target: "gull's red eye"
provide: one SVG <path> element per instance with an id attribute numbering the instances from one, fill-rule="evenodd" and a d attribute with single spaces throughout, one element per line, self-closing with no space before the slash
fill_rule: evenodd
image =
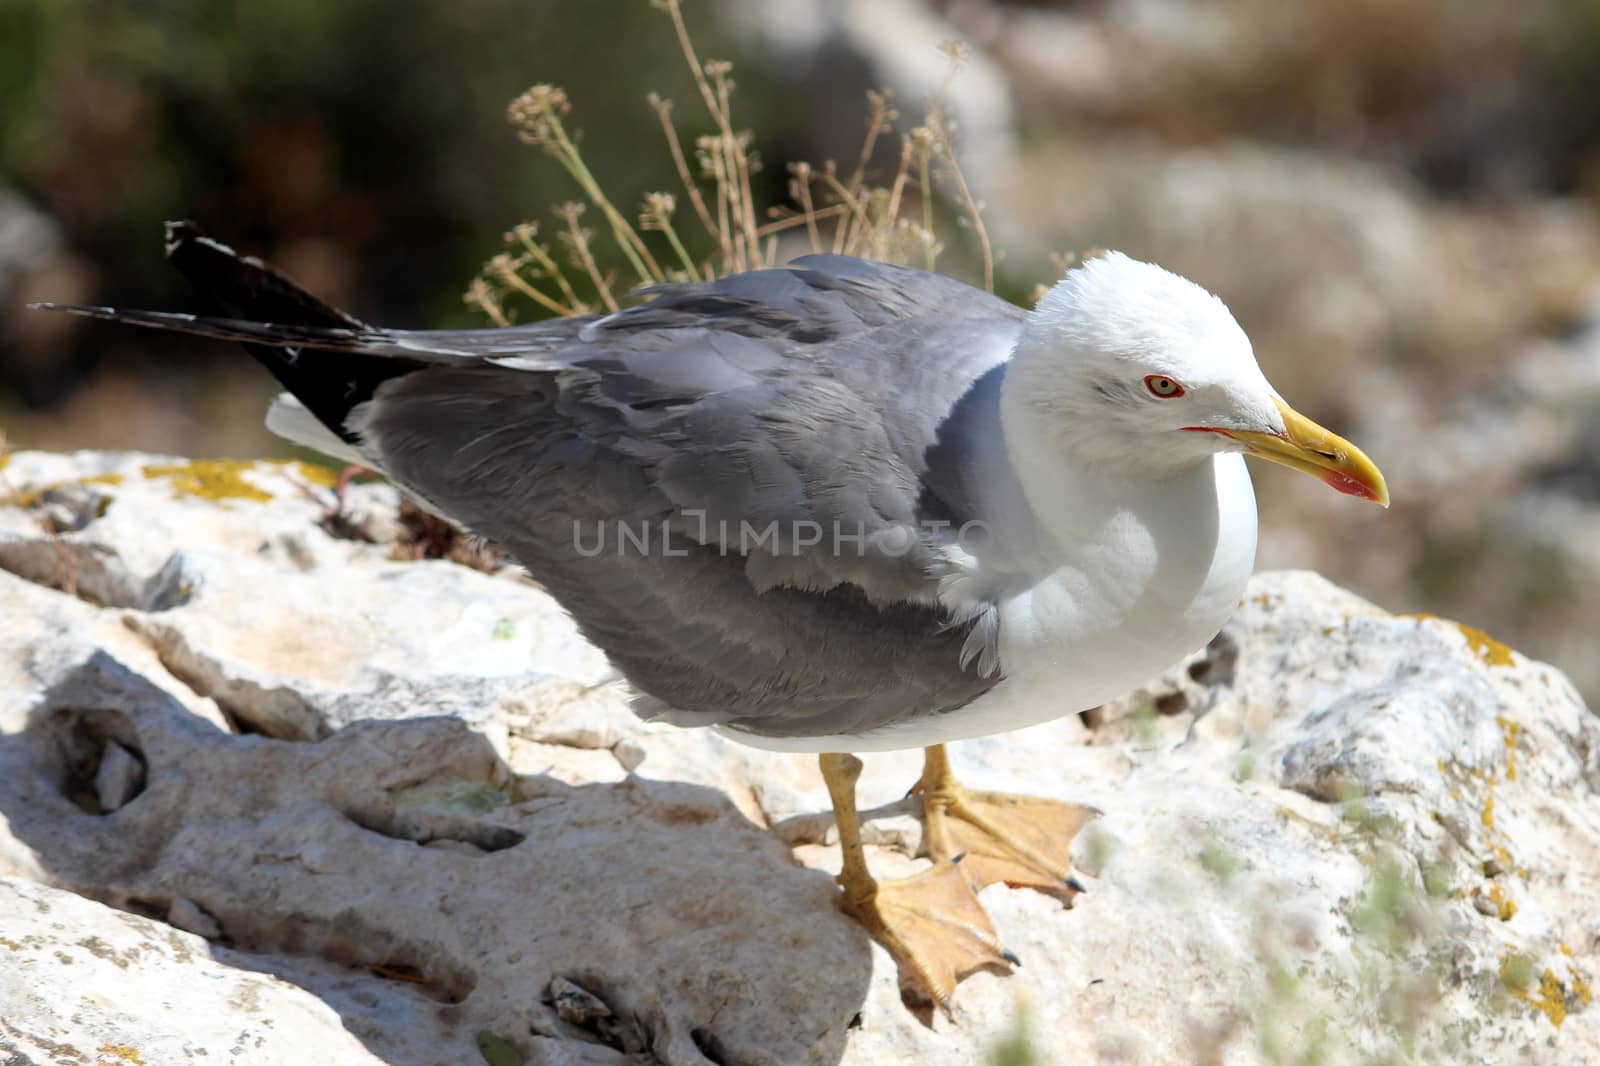
<path id="1" fill-rule="evenodd" d="M 1160 375 L 1149 375 L 1144 378 L 1144 382 L 1149 392 L 1159 398 L 1174 398 L 1183 395 L 1185 391 L 1181 385 L 1172 378 Z"/>

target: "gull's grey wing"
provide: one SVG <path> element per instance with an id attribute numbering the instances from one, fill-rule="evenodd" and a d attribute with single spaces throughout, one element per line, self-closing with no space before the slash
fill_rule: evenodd
<path id="1" fill-rule="evenodd" d="M 564 338 L 521 355 L 491 355 L 476 365 L 426 366 L 382 384 L 350 423 L 391 476 L 440 511 L 507 548 L 558 597 L 636 686 L 682 722 L 720 721 L 758 734 L 846 735 L 961 706 L 995 683 L 963 649 L 976 618 L 953 619 L 937 597 L 951 535 L 924 523 L 977 516 L 957 477 L 928 463 L 962 464 L 968 439 L 999 433 L 981 411 L 952 423 L 948 417 L 977 382 L 1005 361 L 1022 313 L 992 296 L 942 277 L 836 257 L 811 257 L 799 270 L 757 272 L 706 285 L 664 286 L 648 305 L 573 325 Z"/>
<path id="2" fill-rule="evenodd" d="M 399 485 L 453 520 L 502 544 L 554 593 L 656 709 L 688 724 L 721 723 L 775 737 L 852 735 L 960 707 L 993 685 L 994 612 L 967 601 L 957 614 L 939 600 L 940 582 L 954 562 L 949 535 L 927 524 L 985 518 L 1007 473 L 997 418 L 998 383 L 1023 313 L 994 297 L 947 278 L 835 256 L 807 257 L 797 269 L 753 272 L 712 283 L 660 286 L 649 303 L 608 316 L 477 331 L 401 331 L 375 328 L 319 301 L 260 261 L 239 255 L 186 222 L 168 227 L 168 256 L 212 305 L 220 318 L 81 307 L 77 313 L 240 341 L 300 403 L 275 405 L 280 426 L 381 466 Z M 828 539 L 807 544 L 801 523 Z"/>
<path id="3" fill-rule="evenodd" d="M 1007 358 L 1022 317 L 1018 308 L 944 276 L 835 256 L 813 256 L 800 261 L 806 269 L 756 271 L 707 285 L 660 286 L 652 303 L 541 336 L 535 349 L 488 357 L 497 368 L 554 375 L 561 411 L 575 432 L 639 471 L 670 506 L 665 516 L 678 534 L 746 558 L 746 573 L 757 589 L 786 585 L 818 589 L 855 583 L 875 602 L 936 602 L 948 544 L 962 521 L 982 517 L 958 475 L 929 470 L 930 452 L 954 472 L 963 467 L 966 441 L 989 427 L 967 415 L 953 436 L 947 419 L 977 380 Z M 468 350 L 480 344 L 469 334 L 391 333 L 392 343 L 409 348 Z M 485 443 L 494 448 L 517 448 L 514 427 L 501 429 Z M 499 349 L 496 331 L 476 331 Z"/>

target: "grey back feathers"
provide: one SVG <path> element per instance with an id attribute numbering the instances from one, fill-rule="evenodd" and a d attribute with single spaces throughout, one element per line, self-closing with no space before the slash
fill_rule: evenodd
<path id="1" fill-rule="evenodd" d="M 930 472 L 930 456 L 959 467 L 970 449 L 940 428 L 973 385 L 1003 359 L 1023 318 L 1017 308 L 946 278 L 835 257 L 813 257 L 796 270 L 758 272 L 707 285 L 663 286 L 650 303 L 602 319 L 563 323 L 530 351 L 469 366 L 424 368 L 384 384 L 352 425 L 395 479 L 526 563 L 647 698 L 647 710 L 682 724 L 720 723 L 764 735 L 835 735 L 862 732 L 962 706 L 999 680 L 962 648 L 981 616 L 957 624 L 937 602 L 951 531 L 976 514 L 954 470 Z M 456 335 L 446 343 L 459 350 L 478 343 Z"/>

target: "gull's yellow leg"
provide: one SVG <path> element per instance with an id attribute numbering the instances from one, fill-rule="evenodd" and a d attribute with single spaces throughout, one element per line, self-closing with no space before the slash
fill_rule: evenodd
<path id="1" fill-rule="evenodd" d="M 971 791 L 955 780 L 944 744 L 926 748 L 924 772 L 912 792 L 924 800 L 924 850 L 936 863 L 962 856 L 960 868 L 977 890 L 999 881 L 1017 887 L 1031 887 L 1069 903 L 1083 888 L 1071 872 L 1069 848 L 1078 831 L 1101 812 L 1093 808 L 1027 795 Z"/>
<path id="2" fill-rule="evenodd" d="M 880 884 L 868 873 L 854 791 L 863 766 L 860 760 L 849 754 L 821 754 L 820 763 L 834 809 L 843 857 L 842 869 L 837 879 L 842 887 L 842 907 L 893 955 L 900 967 L 902 986 L 914 990 L 947 1010 L 959 979 L 980 969 L 1016 962 L 1015 956 L 1004 950 L 974 890 L 955 862 L 945 860 L 915 877 Z"/>

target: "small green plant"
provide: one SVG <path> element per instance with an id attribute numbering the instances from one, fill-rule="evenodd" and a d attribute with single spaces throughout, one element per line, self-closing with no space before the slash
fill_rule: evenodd
<path id="1" fill-rule="evenodd" d="M 1019 1000 L 1016 1005 L 1010 1030 L 990 1051 L 988 1057 L 988 1066 L 1039 1066 L 1043 1061 L 1034 1041 L 1031 1011 L 1025 1001 Z"/>

